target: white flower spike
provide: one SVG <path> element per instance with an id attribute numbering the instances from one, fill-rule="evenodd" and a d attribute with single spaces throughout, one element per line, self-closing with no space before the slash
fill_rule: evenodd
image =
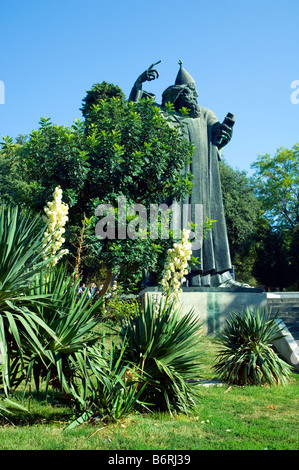
<path id="1" fill-rule="evenodd" d="M 164 267 L 165 271 L 161 283 L 164 293 L 168 294 L 168 302 L 173 302 L 176 307 L 180 304 L 182 291 L 181 284 L 186 281 L 185 275 L 188 273 L 188 262 L 190 261 L 192 253 L 192 245 L 189 240 L 190 230 L 185 228 L 182 232 L 182 236 L 180 242 L 174 243 L 173 248 L 169 249 L 167 259 Z"/>
<path id="2" fill-rule="evenodd" d="M 46 214 L 47 229 L 44 234 L 44 246 L 46 247 L 43 253 L 43 258 L 46 260 L 54 256 L 57 256 L 48 264 L 51 266 L 57 265 L 58 260 L 69 251 L 61 248 L 65 240 L 63 236 L 65 232 L 64 226 L 68 220 L 68 205 L 62 202 L 62 190 L 58 185 L 53 194 L 53 201 L 48 202 L 44 210 Z"/>

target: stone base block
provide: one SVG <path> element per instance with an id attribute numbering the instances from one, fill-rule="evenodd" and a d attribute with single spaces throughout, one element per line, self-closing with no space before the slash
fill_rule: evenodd
<path id="1" fill-rule="evenodd" d="M 277 319 L 276 321 L 282 329 L 282 333 L 283 337 L 281 337 L 274 342 L 274 345 L 279 353 L 285 361 L 293 367 L 298 374 L 299 370 L 299 346 L 290 333 L 284 322 L 280 319 Z"/>
<path id="2" fill-rule="evenodd" d="M 267 294 L 261 289 L 236 287 L 228 288 L 192 287 L 183 288 L 182 299 L 182 310 L 184 314 L 193 309 L 198 318 L 199 323 L 201 326 L 201 333 L 208 335 L 215 335 L 222 329 L 225 324 L 226 319 L 230 317 L 230 313 L 235 312 L 240 313 L 246 306 L 255 309 L 260 308 L 267 308 Z M 161 291 L 156 287 L 148 287 L 139 293 L 140 300 L 145 302 L 150 298 L 154 300 L 159 300 L 162 295 Z"/>

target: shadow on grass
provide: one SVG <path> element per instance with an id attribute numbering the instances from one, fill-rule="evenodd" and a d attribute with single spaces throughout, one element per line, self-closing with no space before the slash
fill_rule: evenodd
<path id="1" fill-rule="evenodd" d="M 0 426 L 10 424 L 14 426 L 29 426 L 39 424 L 48 424 L 54 422 L 60 422 L 66 425 L 70 422 L 70 420 L 74 415 L 73 403 L 66 397 L 64 398 L 60 392 L 52 391 L 50 393 L 40 392 L 25 393 L 17 392 L 10 396 L 10 400 L 26 409 L 27 411 L 12 411 L 7 413 L 0 411 Z M 0 399 L 0 404 L 6 405 L 3 396 Z"/>

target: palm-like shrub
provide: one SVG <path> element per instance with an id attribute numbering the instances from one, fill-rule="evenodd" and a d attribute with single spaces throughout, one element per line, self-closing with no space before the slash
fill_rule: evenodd
<path id="1" fill-rule="evenodd" d="M 1 206 L 0 211 L 0 359 L 0 384 L 7 396 L 11 388 L 16 382 L 19 371 L 22 366 L 25 343 L 37 353 L 42 353 L 43 349 L 37 334 L 42 329 L 50 335 L 54 334 L 44 321 L 33 311 L 32 306 L 45 300 L 45 296 L 40 294 L 32 295 L 29 286 L 37 274 L 46 265 L 42 258 L 42 238 L 46 227 L 41 222 L 40 217 L 34 217 L 30 214 L 22 212 L 17 208 Z"/>
<path id="2" fill-rule="evenodd" d="M 100 321 L 99 311 L 102 301 L 93 302 L 87 298 L 87 292 L 78 300 L 77 295 L 77 285 L 68 274 L 64 266 L 49 269 L 49 260 L 43 261 L 43 250 L 45 226 L 39 217 L 34 217 L 29 213 L 25 213 L 16 208 L 1 206 L 0 212 L 0 383 L 5 394 L 9 395 L 11 389 L 17 387 L 24 379 L 29 380 L 33 375 L 38 390 L 40 381 L 45 381 L 47 386 L 51 384 L 75 396 L 78 400 L 84 398 L 85 389 L 89 386 L 88 360 L 86 351 L 98 341 L 99 336 L 94 333 Z M 80 388 L 75 384 L 78 376 L 80 380 Z"/>
<path id="3" fill-rule="evenodd" d="M 103 341 L 101 347 L 94 347 L 88 351 L 89 362 L 89 366 L 92 373 L 93 381 L 89 385 L 85 399 L 78 401 L 79 406 L 77 410 L 78 417 L 69 425 L 68 430 L 92 418 L 100 418 L 102 422 L 109 422 L 114 421 L 123 417 L 135 410 L 146 405 L 139 400 L 145 386 L 141 387 L 138 386 L 138 380 L 139 376 L 136 370 L 128 362 L 123 360 L 123 354 L 125 353 L 127 345 L 123 344 L 120 350 L 111 340 L 110 346 Z"/>
<path id="4" fill-rule="evenodd" d="M 49 260 L 44 261 L 42 257 L 45 227 L 40 218 L 20 212 L 18 208 L 0 207 L 0 376 L 2 389 L 8 397 L 12 387 L 16 387 L 24 380 L 29 381 L 33 377 L 37 391 L 42 381 L 46 383 L 46 391 L 49 385 L 64 391 L 86 418 L 91 412 L 105 412 L 115 419 L 127 413 L 135 404 L 140 392 L 132 388 L 128 391 L 129 383 L 124 375 L 130 366 L 122 364 L 120 359 L 113 361 L 110 351 L 107 358 L 103 356 L 102 332 L 100 328 L 102 299 L 95 301 L 87 297 L 88 291 L 78 298 L 78 283 L 69 275 L 64 265 L 49 267 Z M 7 399 L 0 406 L 0 412 L 9 413 L 9 408 L 18 407 Z"/>
<path id="5" fill-rule="evenodd" d="M 291 371 L 291 367 L 277 355 L 273 347 L 274 340 L 282 336 L 281 328 L 266 310 L 254 310 L 247 308 L 241 313 L 232 313 L 231 317 L 223 331 L 218 338 L 220 345 L 219 351 L 214 368 L 221 379 L 231 384 L 241 385 L 286 384 Z"/>
<path id="6" fill-rule="evenodd" d="M 28 344 L 26 350 L 28 360 L 27 367 L 27 376 L 33 375 L 37 390 L 41 380 L 45 380 L 46 386 L 51 385 L 62 390 L 67 393 L 72 393 L 75 398 L 83 398 L 90 384 L 89 355 L 90 349 L 101 339 L 102 335 L 99 326 L 102 320 L 99 314 L 103 302 L 101 298 L 94 302 L 92 298 L 88 299 L 88 289 L 84 292 L 82 296 L 78 297 L 79 280 L 74 282 L 73 276 L 68 274 L 66 266 L 60 265 L 45 271 L 36 276 L 35 281 L 32 286 L 32 294 L 42 296 L 49 296 L 51 302 L 46 302 L 33 306 L 36 313 L 55 335 L 51 334 L 43 329 L 39 329 L 39 340 L 43 348 L 43 355 L 37 354 Z M 78 381 L 80 386 L 77 386 Z"/>
<path id="7" fill-rule="evenodd" d="M 196 342 L 200 333 L 200 327 L 197 319 L 191 310 L 188 314 L 183 314 L 180 308 L 175 308 L 173 304 L 165 303 L 165 299 L 162 297 L 157 310 L 157 304 L 149 300 L 140 306 L 137 316 L 133 319 L 123 320 L 121 330 L 121 338 L 127 346 L 123 355 L 123 359 L 130 363 L 135 365 L 136 371 L 139 375 L 139 387 L 146 385 L 140 399 L 144 402 L 149 403 L 157 409 L 170 411 L 179 410 L 188 413 L 196 402 L 196 387 L 191 379 L 200 378 L 200 365 L 198 361 L 198 352 L 196 352 Z"/>

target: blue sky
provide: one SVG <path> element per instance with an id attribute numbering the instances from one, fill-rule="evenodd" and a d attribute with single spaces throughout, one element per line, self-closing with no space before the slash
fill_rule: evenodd
<path id="1" fill-rule="evenodd" d="M 95 83 L 105 81 L 119 85 L 128 98 L 134 79 L 152 63 L 160 60 L 158 80 L 145 84 L 144 88 L 155 94 L 159 103 L 164 89 L 175 82 L 179 59 L 197 83 L 200 104 L 212 110 L 221 121 L 229 111 L 237 115 L 233 138 L 223 152 L 226 161 L 233 167 L 250 172 L 250 166 L 259 155 L 274 154 L 279 147 L 291 148 L 299 139 L 299 104 L 292 103 L 291 94 L 295 92 L 290 84 L 299 78 L 298 56 L 299 50 L 299 0 L 225 0 L 191 0 L 187 2 L 175 0 L 154 0 L 147 2 L 132 0 L 69 0 L 35 1 L 11 0 L 0 4 L 0 36 L 1 46 L 0 81 L 5 85 L 5 103 L 0 105 L 0 136 L 8 135 L 14 138 L 20 134 L 28 134 L 39 127 L 40 117 L 48 117 L 56 124 L 71 125 L 74 119 L 82 118 L 80 107 L 87 90 Z"/>

